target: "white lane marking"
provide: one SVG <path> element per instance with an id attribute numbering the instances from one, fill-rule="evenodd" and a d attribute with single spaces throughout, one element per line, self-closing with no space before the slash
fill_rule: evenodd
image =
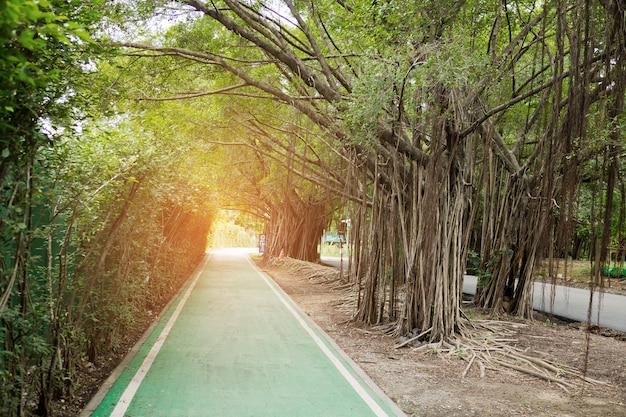
<path id="1" fill-rule="evenodd" d="M 205 267 L 208 261 L 207 256 L 198 269 L 192 282 L 170 318 L 138 370 L 120 398 L 116 406 L 109 417 L 124 417 L 126 412 L 140 385 L 148 372 L 160 350 L 170 331 L 174 325 L 181 311 L 195 286 Z"/>
<path id="2" fill-rule="evenodd" d="M 278 290 L 272 284 L 266 275 L 255 267 L 255 269 L 261 276 L 265 282 L 278 297 L 305 330 L 313 339 L 318 346 L 329 359 L 341 374 L 371 409 L 377 417 L 388 417 L 388 415 L 347 369 L 336 356 L 332 352 L 303 318 L 296 311 Z M 249 262 L 254 266 L 251 259 L 246 256 Z"/>

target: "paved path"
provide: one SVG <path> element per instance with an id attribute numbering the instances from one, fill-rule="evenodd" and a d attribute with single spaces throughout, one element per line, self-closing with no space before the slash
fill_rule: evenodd
<path id="1" fill-rule="evenodd" d="M 189 286 L 174 303 L 98 405 L 89 404 L 83 415 L 101 416 L 138 417 L 215 416 L 221 417 L 306 416 L 387 416 L 404 415 L 323 332 L 304 315 L 282 290 L 266 276 L 255 269 L 244 252 L 230 251 L 214 252 L 195 276 Z M 92 402 L 97 403 L 102 394 Z"/>
<path id="2" fill-rule="evenodd" d="M 552 306 L 550 302 L 552 295 L 552 285 L 534 282 L 533 303 L 533 309 L 557 316 L 586 323 L 590 297 L 590 290 L 557 285 L 554 290 L 554 302 Z M 599 324 L 600 326 L 622 331 L 626 331 L 626 296 L 606 293 L 602 294 L 595 292 L 593 301 L 592 324 Z M 477 280 L 475 276 L 466 275 L 464 281 L 463 292 L 470 294 L 475 294 Z"/>

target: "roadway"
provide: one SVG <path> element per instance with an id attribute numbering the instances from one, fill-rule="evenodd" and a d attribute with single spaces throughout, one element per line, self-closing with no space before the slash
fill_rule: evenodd
<path id="1" fill-rule="evenodd" d="M 586 323 L 590 299 L 590 290 L 558 285 L 554 286 L 535 281 L 533 291 L 533 308 L 537 311 L 574 321 Z M 591 323 L 603 327 L 626 332 L 626 296 L 607 293 L 594 292 L 594 296 L 592 306 Z M 477 282 L 477 276 L 466 275 L 464 281 L 463 292 L 471 295 L 475 294 Z M 553 304 L 549 301 L 554 298 Z"/>
<path id="2" fill-rule="evenodd" d="M 144 339 L 88 405 L 81 416 L 141 417 L 212 416 L 226 417 L 325 416 L 341 417 L 400 416 L 405 415 L 324 332 L 307 317 L 295 304 L 269 277 L 258 270 L 243 250 L 225 250 L 211 253 L 178 297 L 166 311 L 154 329 L 146 334 Z"/>

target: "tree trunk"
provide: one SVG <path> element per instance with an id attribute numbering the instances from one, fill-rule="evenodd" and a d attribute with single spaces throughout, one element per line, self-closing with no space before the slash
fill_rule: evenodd
<path id="1" fill-rule="evenodd" d="M 266 227 L 267 240 L 266 253 L 273 257 L 286 256 L 310 262 L 319 262 L 318 246 L 324 230 L 328 223 L 327 205 L 325 201 L 317 202 L 310 200 L 302 200 L 292 188 L 279 204 L 273 204 L 270 215 L 270 221 Z"/>
<path id="2" fill-rule="evenodd" d="M 471 230 L 469 207 L 473 192 L 474 160 L 474 147 L 469 136 L 462 140 L 455 132 L 455 124 L 446 110 L 449 98 L 444 89 L 440 88 L 437 102 L 440 113 L 431 117 L 431 154 L 420 163 L 382 148 L 377 149 L 377 162 L 371 175 L 373 182 L 369 198 L 366 189 L 361 190 L 363 199 L 372 203 L 361 207 L 360 219 L 367 219 L 368 226 L 359 228 L 360 241 L 355 242 L 360 262 L 356 282 L 361 283 L 356 320 L 370 324 L 396 319 L 394 333 L 402 336 L 416 329 L 424 330 L 430 328 L 431 341 L 444 341 L 454 337 L 462 328 L 460 314 L 461 288 L 465 267 L 468 237 Z"/>
<path id="3" fill-rule="evenodd" d="M 460 315 L 461 292 L 467 252 L 467 234 L 471 231 L 469 205 L 472 195 L 474 164 L 473 148 L 469 139 L 459 140 L 448 127 L 444 133 L 444 123 L 442 119 L 442 129 L 433 129 L 440 133 L 442 138 L 440 147 L 429 159 L 424 171 L 423 189 L 418 204 L 417 245 L 417 258 L 415 274 L 409 277 L 409 287 L 403 315 L 404 319 L 398 323 L 398 333 L 406 333 L 415 328 L 422 330 L 431 328 L 431 341 L 441 341 L 449 339 L 462 330 Z"/>

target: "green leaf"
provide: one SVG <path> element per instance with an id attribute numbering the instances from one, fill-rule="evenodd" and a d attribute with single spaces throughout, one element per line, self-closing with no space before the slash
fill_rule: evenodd
<path id="1" fill-rule="evenodd" d="M 32 29 L 26 29 L 20 33 L 19 40 L 22 45 L 29 50 L 34 51 L 39 50 L 45 48 L 46 43 L 43 39 L 39 38 L 35 38 L 36 32 Z"/>
<path id="2" fill-rule="evenodd" d="M 6 149 L 3 149 L 2 153 L 2 157 L 4 158 L 8 158 L 10 154 L 10 152 L 8 148 L 4 148 Z"/>
<path id="3" fill-rule="evenodd" d="M 58 24 L 54 23 L 47 23 L 44 28 L 45 32 L 49 34 L 61 42 L 68 45 L 71 44 L 70 40 L 69 40 L 60 28 Z"/>
<path id="4" fill-rule="evenodd" d="M 40 7 L 45 8 L 51 7 L 51 5 L 49 1 L 47 0 L 39 0 L 37 3 Z"/>
<path id="5" fill-rule="evenodd" d="M 76 36 L 85 42 L 94 43 L 94 41 L 88 31 L 81 27 L 74 29 L 72 29 L 70 33 Z"/>

